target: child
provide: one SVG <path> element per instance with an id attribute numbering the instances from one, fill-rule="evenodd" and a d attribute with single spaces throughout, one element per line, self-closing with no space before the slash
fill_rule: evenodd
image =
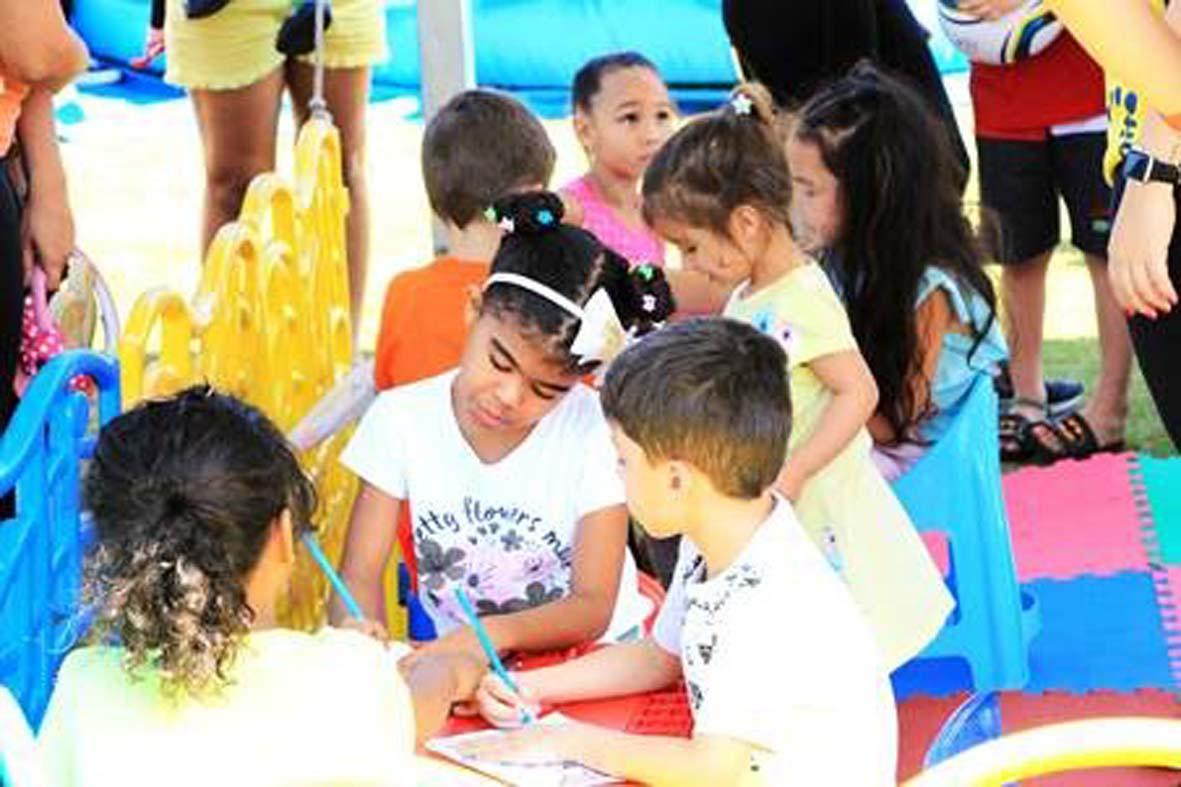
<path id="1" fill-rule="evenodd" d="M 1012 461 L 1033 460 L 1044 465 L 1063 458 L 1081 459 L 1098 452 L 1123 450 L 1133 353 L 1124 317 L 1112 294 L 1106 263 L 1111 221 L 1111 192 L 1102 176 L 1107 127 L 1103 70 L 1065 29 L 1041 53 L 1004 66 L 972 62 L 969 86 L 973 106 L 981 204 L 1001 222 L 998 240 L 988 251 L 1002 265 L 999 285 L 1004 297 L 1012 355 L 1009 367 L 1014 396 L 1000 423 L 1002 458 Z M 1100 354 L 1099 370 L 1088 401 L 1079 410 L 1051 419 L 1051 389 L 1043 379 L 1043 333 L 1047 274 L 1053 252 L 1061 241 L 1059 197 L 1066 204 L 1072 245 L 1082 252 L 1092 286 Z M 1014 10 L 1019 0 L 973 0 L 971 11 L 991 19 Z"/>
<path id="2" fill-rule="evenodd" d="M 879 390 L 878 406 L 868 425 L 875 444 L 874 458 L 887 480 L 898 479 L 942 436 L 978 375 L 991 376 L 994 366 L 1007 355 L 996 317 L 996 301 L 963 210 L 956 180 L 957 166 L 945 135 L 912 89 L 866 65 L 860 65 L 846 77 L 819 91 L 799 112 L 787 147 L 794 188 L 793 216 L 798 230 L 811 247 L 827 251 L 827 265 L 845 302 L 853 332 Z"/>
<path id="3" fill-rule="evenodd" d="M 506 230 L 482 293 L 469 304 L 474 319 L 458 370 L 379 394 L 341 458 L 364 481 L 346 537 L 342 571 L 369 618 L 381 619 L 380 579 L 391 552 L 398 513 L 408 503 L 412 514 L 419 595 L 441 638 L 419 652 L 459 651 L 483 655 L 455 597 L 462 588 L 485 616 L 493 644 L 500 650 L 546 650 L 635 631 L 644 618 L 634 567 L 624 550 L 628 528 L 622 487 L 612 471 L 615 459 L 595 392 L 580 381 L 609 357 L 628 327 L 665 318 L 672 304 L 653 293 L 660 271 L 648 269 L 630 274 L 623 259 L 606 253 L 590 233 L 562 223 L 562 203 L 554 193 L 540 192 L 510 196 L 497 205 L 498 222 Z M 343 620 L 343 609 L 335 605 L 332 619 Z"/>
<path id="4" fill-rule="evenodd" d="M 327 629 L 311 634 L 276 627 L 275 606 L 291 575 L 296 544 L 314 505 L 314 490 L 279 431 L 255 408 L 204 387 L 194 387 L 166 400 L 147 402 L 112 421 L 101 433 L 84 488 L 97 532 L 98 547 L 86 565 L 84 599 L 94 613 L 93 645 L 75 650 L 64 661 L 38 741 L 53 784 L 249 783 L 253 784 L 386 783 L 411 769 L 414 741 L 434 733 L 453 702 L 470 696 L 483 670 L 476 660 L 454 656 L 415 663 L 400 677 L 396 661 L 405 648 L 387 648 L 355 632 Z M 308 746 L 308 731 L 314 728 L 315 745 Z"/>
<path id="5" fill-rule="evenodd" d="M 603 396 L 631 509 L 654 535 L 684 534 L 675 577 L 650 639 L 610 647 L 563 665 L 515 674 L 519 696 L 496 677 L 486 676 L 476 696 L 482 714 L 498 726 L 515 726 L 528 706 L 648 691 L 669 687 L 684 677 L 694 723 L 692 739 L 632 735 L 583 725 L 561 728 L 534 725 L 479 754 L 500 759 L 543 757 L 575 760 L 602 771 L 647 784 L 893 785 L 897 723 L 890 686 L 872 634 L 850 595 L 795 520 L 790 504 L 770 490 L 782 465 L 791 425 L 791 403 L 784 371 L 788 359 L 778 343 L 735 321 L 714 318 L 694 320 L 664 329 L 625 352 L 608 371 Z"/>
<path id="6" fill-rule="evenodd" d="M 590 171 L 561 189 L 568 221 L 593 233 L 602 243 L 628 259 L 633 266 L 645 263 L 663 267 L 665 259 L 664 243 L 645 222 L 641 209 L 639 187 L 645 168 L 673 130 L 677 112 L 655 64 L 636 52 L 622 52 L 596 57 L 582 66 L 575 76 L 572 87 L 574 131 L 590 162 Z M 669 272 L 669 280 L 681 310 L 690 313 L 715 312 L 724 301 L 725 293 L 714 287 L 702 276 L 687 271 Z"/>
<path id="7" fill-rule="evenodd" d="M 869 459 L 871 441 L 865 427 L 876 403 L 876 390 L 839 301 L 822 270 L 795 244 L 788 221 L 791 183 L 769 98 L 761 88 L 743 87 L 721 110 L 692 122 L 671 138 L 649 167 L 644 183 L 645 210 L 657 231 L 681 249 L 687 265 L 735 287 L 724 314 L 750 323 L 785 344 L 797 422 L 776 488 L 791 500 L 806 530 L 843 575 L 873 625 L 889 669 L 916 655 L 936 635 L 951 608 L 951 599 L 934 564 L 903 509 Z"/>
<path id="8" fill-rule="evenodd" d="M 422 146 L 422 173 L 431 207 L 446 228 L 448 253 L 421 268 L 401 273 L 392 280 L 386 292 L 375 357 L 375 384 L 381 390 L 434 376 L 458 364 L 466 335 L 465 308 L 488 274 L 488 266 L 499 245 L 501 230 L 484 215 L 494 201 L 510 192 L 543 188 L 549 183 L 556 155 L 542 125 L 521 103 L 509 96 L 486 90 L 468 90 L 452 98 L 437 112 L 425 129 Z"/>

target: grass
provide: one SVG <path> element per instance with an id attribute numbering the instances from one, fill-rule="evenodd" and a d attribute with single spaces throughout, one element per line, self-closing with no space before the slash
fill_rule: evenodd
<path id="1" fill-rule="evenodd" d="M 1126 439 L 1130 449 L 1160 456 L 1171 455 L 1174 450 L 1156 411 L 1139 370 L 1134 369 L 1130 394 L 1130 410 Z M 1089 385 L 1094 380 L 1099 368 L 1099 355 L 1097 341 L 1087 338 L 1047 340 L 1044 349 L 1045 370 L 1048 377 L 1067 377 L 1080 380 Z"/>

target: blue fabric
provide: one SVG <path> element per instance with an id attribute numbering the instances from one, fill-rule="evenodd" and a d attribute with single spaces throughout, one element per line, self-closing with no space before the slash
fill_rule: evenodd
<path id="1" fill-rule="evenodd" d="M 1068 580 L 1037 580 L 1023 586 L 1024 590 L 1037 598 L 1042 612 L 1042 631 L 1032 642 L 1030 653 L 1030 682 L 1022 691 L 1039 693 L 1050 691 L 1088 692 L 1098 690 L 1127 691 L 1150 689 L 1178 690 L 1171 673 L 1162 620 L 1151 574 L 1144 572 L 1123 572 L 1108 577 L 1082 576 Z M 965 662 L 953 658 L 910 662 L 894 672 L 893 683 L 898 700 L 915 695 L 946 696 L 973 689 Z"/>
<path id="2" fill-rule="evenodd" d="M 977 331 L 988 328 L 978 345 L 975 336 L 952 332 L 946 332 L 931 389 L 932 402 L 937 412 L 922 425 L 922 437 L 934 444 L 944 435 L 977 376 L 983 374 L 991 376 L 997 363 L 1008 357 L 1008 349 L 1000 329 L 999 319 L 990 313 L 989 305 L 979 294 L 961 287 L 954 278 L 941 268 L 932 266 L 923 274 L 916 300 L 916 308 L 937 290 L 942 290 L 947 296 L 954 314 L 959 321 Z"/>

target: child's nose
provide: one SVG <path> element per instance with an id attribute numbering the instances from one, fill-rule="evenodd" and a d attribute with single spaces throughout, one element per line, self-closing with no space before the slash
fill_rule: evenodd
<path id="1" fill-rule="evenodd" d="M 497 388 L 497 399 L 505 409 L 515 409 L 523 403 L 525 394 L 525 382 L 519 375 L 513 374 L 505 377 Z"/>

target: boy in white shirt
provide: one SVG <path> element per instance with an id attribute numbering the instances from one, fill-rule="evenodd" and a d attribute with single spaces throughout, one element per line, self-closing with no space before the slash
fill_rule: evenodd
<path id="1" fill-rule="evenodd" d="M 784 350 L 773 340 L 734 320 L 692 320 L 657 332 L 620 356 L 609 370 L 602 393 L 632 513 L 652 536 L 685 535 L 673 581 L 651 637 L 641 642 L 611 646 L 562 665 L 515 674 L 519 695 L 490 673 L 476 694 L 481 713 L 497 726 L 515 726 L 539 705 L 658 690 L 684 679 L 694 720 L 692 739 L 633 735 L 588 725 L 528 727 L 478 751 L 479 756 L 502 760 L 571 760 L 627 779 L 653 784 L 887 785 L 895 780 L 896 716 L 888 677 L 870 629 L 845 587 L 796 521 L 788 502 L 770 492 L 783 463 L 791 419 Z"/>

